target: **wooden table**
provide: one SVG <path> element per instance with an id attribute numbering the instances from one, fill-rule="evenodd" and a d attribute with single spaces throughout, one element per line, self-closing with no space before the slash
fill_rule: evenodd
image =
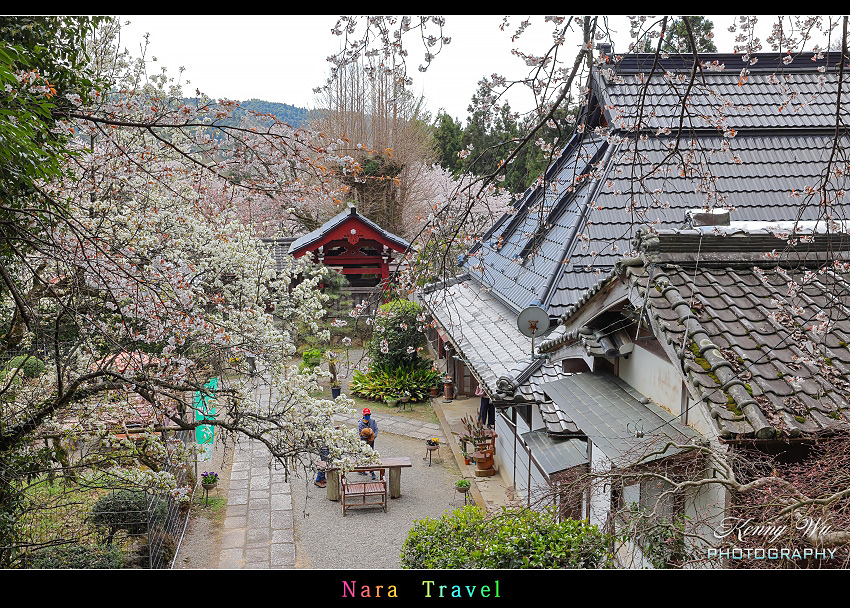
<path id="1" fill-rule="evenodd" d="M 353 468 L 349 474 L 353 473 L 358 474 L 361 470 L 377 467 L 389 469 L 389 496 L 393 499 L 401 497 L 401 469 L 411 467 L 412 463 L 409 457 L 389 457 L 383 459 L 375 465 L 371 465 Z M 327 499 L 334 501 L 340 501 L 339 470 L 334 468 L 326 468 L 326 479 Z"/>

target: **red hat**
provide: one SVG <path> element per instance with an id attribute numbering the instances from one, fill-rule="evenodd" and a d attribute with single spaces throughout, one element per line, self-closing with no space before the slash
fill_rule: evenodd
<path id="1" fill-rule="evenodd" d="M 369 415 L 371 414 L 371 410 L 368 408 L 364 408 L 363 411 L 363 415 Z"/>

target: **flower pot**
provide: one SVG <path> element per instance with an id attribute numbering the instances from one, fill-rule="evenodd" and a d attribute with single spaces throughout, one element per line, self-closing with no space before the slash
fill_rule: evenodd
<path id="1" fill-rule="evenodd" d="M 202 483 L 203 490 L 204 489 L 208 491 L 213 489 L 216 487 L 217 483 Z"/>
<path id="2" fill-rule="evenodd" d="M 477 451 L 471 455 L 476 463 L 476 468 L 480 470 L 491 469 L 494 465 L 494 457 L 491 451 Z"/>
<path id="3" fill-rule="evenodd" d="M 458 492 L 462 493 L 466 493 L 469 492 L 470 488 L 470 486 L 463 487 L 457 486 L 455 486 L 455 488 Z"/>
<path id="4" fill-rule="evenodd" d="M 436 387 L 431 387 L 430 390 L 430 397 L 438 397 L 439 395 L 439 389 Z"/>
<path id="5" fill-rule="evenodd" d="M 331 387 L 331 390 L 332 398 L 335 399 L 341 395 L 341 387 Z"/>
<path id="6" fill-rule="evenodd" d="M 493 468 L 494 464 L 494 460 L 491 456 L 483 459 L 476 459 L 476 468 L 480 470 L 485 470 Z"/>
<path id="7" fill-rule="evenodd" d="M 388 406 L 392 407 L 396 407 L 398 404 L 398 400 L 392 399 L 387 399 L 386 402 Z"/>
<path id="8" fill-rule="evenodd" d="M 402 403 L 406 403 L 410 401 L 410 397 L 401 397 L 400 400 Z"/>
<path id="9" fill-rule="evenodd" d="M 468 465 L 471 463 L 471 459 L 469 458 L 464 458 L 464 462 L 467 466 Z"/>

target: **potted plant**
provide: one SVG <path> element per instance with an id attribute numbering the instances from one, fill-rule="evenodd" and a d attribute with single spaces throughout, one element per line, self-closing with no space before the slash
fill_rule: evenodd
<path id="1" fill-rule="evenodd" d="M 469 479 L 461 479 L 455 482 L 455 487 L 457 491 L 462 493 L 466 493 L 470 490 L 471 484 Z"/>
<path id="2" fill-rule="evenodd" d="M 486 429 L 479 423 L 470 416 L 464 416 L 459 420 L 464 430 L 460 433 L 452 431 L 457 436 L 463 452 L 467 452 L 467 444 L 471 444 L 474 446 L 483 444 L 488 442 L 489 436 Z"/>
<path id="3" fill-rule="evenodd" d="M 434 398 L 439 396 L 439 391 L 442 381 L 438 375 L 434 384 L 430 388 L 430 398 Z"/>
<path id="4" fill-rule="evenodd" d="M 426 439 L 426 447 L 428 451 L 432 451 L 438 448 L 440 443 L 439 438 L 433 437 Z"/>
<path id="5" fill-rule="evenodd" d="M 219 477 L 217 473 L 213 472 L 208 472 L 204 471 L 202 475 L 201 482 L 202 480 L 202 486 L 205 490 L 209 490 L 214 488 L 217 484 Z"/>
<path id="6" fill-rule="evenodd" d="M 409 391 L 407 390 L 401 390 L 399 393 L 399 401 L 403 403 L 406 403 L 410 401 L 411 395 Z"/>
<path id="7" fill-rule="evenodd" d="M 469 465 L 471 462 L 470 456 L 467 451 L 463 451 L 462 454 L 464 461 L 465 464 Z"/>
<path id="8" fill-rule="evenodd" d="M 341 395 L 341 386 L 338 377 L 338 372 L 337 365 L 340 360 L 338 354 L 334 351 L 326 351 L 325 356 L 328 363 L 328 369 L 331 375 L 330 384 L 331 388 L 332 398 L 335 399 Z"/>

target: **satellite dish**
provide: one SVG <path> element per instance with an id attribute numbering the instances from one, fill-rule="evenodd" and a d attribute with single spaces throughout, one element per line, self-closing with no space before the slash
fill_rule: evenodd
<path id="1" fill-rule="evenodd" d="M 532 304 L 521 311 L 517 319 L 517 325 L 520 332 L 524 335 L 528 337 L 534 338 L 535 334 L 539 334 L 549 329 L 549 317 L 547 312 L 539 306 Z"/>

